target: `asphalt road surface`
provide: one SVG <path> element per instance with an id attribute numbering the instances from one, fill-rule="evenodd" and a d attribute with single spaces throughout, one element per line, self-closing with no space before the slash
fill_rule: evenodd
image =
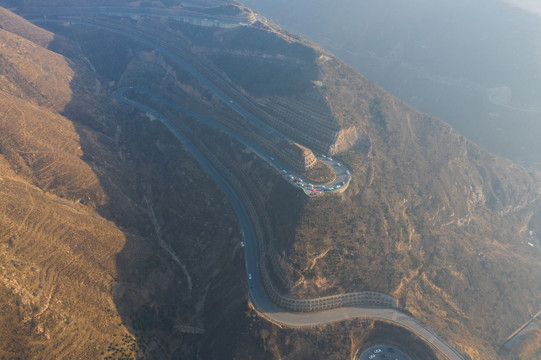
<path id="1" fill-rule="evenodd" d="M 301 180 L 307 190 L 309 181 L 297 173 L 267 151 L 256 144 L 249 139 L 220 123 L 194 112 L 189 109 L 177 104 L 145 87 L 137 86 L 122 88 L 115 91 L 113 96 L 119 101 L 124 101 L 121 99 L 127 99 L 125 93 L 136 92 L 141 93 L 154 98 L 173 109 L 177 110 L 197 119 L 205 124 L 215 128 L 236 139 L 249 148 L 256 154 L 279 171 L 288 182 L 294 186 L 298 186 L 296 181 Z M 319 154 L 321 160 L 327 165 L 332 168 L 336 175 L 333 181 L 326 183 L 314 183 L 314 187 L 323 186 L 328 190 L 338 187 L 347 187 L 351 178 L 350 172 L 343 164 Z M 318 188 L 314 195 L 321 195 L 325 193 L 324 188 Z M 309 195 L 311 195 L 310 191 L 304 191 Z"/>
<path id="2" fill-rule="evenodd" d="M 122 92 L 128 89 L 121 89 L 115 93 L 115 98 L 119 101 L 137 108 L 152 115 L 163 123 L 178 140 L 182 142 L 200 164 L 216 182 L 228 197 L 238 218 L 241 230 L 244 237 L 245 260 L 247 272 L 249 276 L 248 280 L 250 297 L 255 308 L 265 317 L 274 322 L 293 327 L 303 327 L 331 323 L 351 319 L 362 318 L 379 319 L 394 323 L 410 330 L 428 342 L 450 360 L 463 360 L 462 356 L 436 334 L 421 323 L 413 318 L 395 309 L 383 308 L 371 306 L 352 306 L 314 313 L 293 313 L 282 310 L 269 300 L 263 287 L 258 264 L 258 245 L 254 229 L 247 211 L 239 197 L 223 177 L 219 174 L 186 136 L 168 119 L 160 113 L 149 107 L 124 97 Z"/>
<path id="3" fill-rule="evenodd" d="M 368 348 L 361 352 L 357 355 L 356 360 L 379 360 L 383 359 L 394 360 L 411 360 L 411 358 L 403 352 L 395 347 L 391 345 L 385 344 L 378 344 Z"/>
<path id="4" fill-rule="evenodd" d="M 254 229 L 246 209 L 239 197 L 223 177 L 219 174 L 191 141 L 168 119 L 160 113 L 149 107 L 126 98 L 119 92 L 116 96 L 117 100 L 135 107 L 142 111 L 149 113 L 161 121 L 182 144 L 191 152 L 195 159 L 215 181 L 228 197 L 237 216 L 245 241 L 245 259 L 247 271 L 250 275 L 249 284 L 249 292 L 253 304 L 263 316 L 275 322 L 292 327 L 301 327 L 317 325 L 358 318 L 365 318 L 385 320 L 406 328 L 410 330 L 428 342 L 450 360 L 465 360 L 462 356 L 434 332 L 415 319 L 394 309 L 380 308 L 369 306 L 351 306 L 315 313 L 291 313 L 279 308 L 269 300 L 263 288 L 258 265 L 258 246 Z M 229 97 L 183 60 L 176 55 L 165 49 L 155 45 L 149 41 L 124 32 L 97 25 L 82 23 L 84 25 L 92 26 L 118 34 L 153 47 L 190 72 L 215 94 L 219 98 L 241 115 L 255 123 L 260 123 L 262 128 L 268 127 L 234 102 Z M 271 127 L 269 130 L 275 132 Z"/>

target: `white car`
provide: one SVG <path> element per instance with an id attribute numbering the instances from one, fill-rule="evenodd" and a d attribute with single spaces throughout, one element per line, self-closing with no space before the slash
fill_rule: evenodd
<path id="1" fill-rule="evenodd" d="M 374 354 L 380 353 L 382 350 L 379 348 L 375 349 L 374 352 L 373 350 Z"/>
<path id="2" fill-rule="evenodd" d="M 369 359 L 374 359 L 376 355 L 375 354 L 371 354 L 369 357 Z"/>
<path id="3" fill-rule="evenodd" d="M 252 278 L 252 274 L 250 272 L 248 276 L 249 280 L 253 279 Z"/>
<path id="4" fill-rule="evenodd" d="M 245 245 L 243 241 L 242 240 L 240 244 L 242 248 L 243 247 L 245 246 Z"/>

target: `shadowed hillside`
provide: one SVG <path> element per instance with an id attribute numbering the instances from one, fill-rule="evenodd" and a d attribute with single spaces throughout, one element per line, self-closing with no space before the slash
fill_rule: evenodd
<path id="1" fill-rule="evenodd" d="M 82 159 L 81 138 L 73 123 L 59 113 L 68 107 L 74 94 L 71 87 L 78 69 L 65 58 L 13 33 L 0 30 L 3 45 L 0 51 L 2 81 L 0 119 L 1 228 L 2 268 L 0 285 L 7 304 L 14 304 L 1 313 L 5 319 L 0 343 L 3 356 L 33 358 L 38 354 L 48 358 L 59 358 L 68 356 L 95 357 L 100 344 L 106 344 L 115 332 L 126 334 L 126 329 L 117 327 L 121 320 L 111 297 L 116 276 L 115 254 L 121 250 L 126 240 L 125 234 L 116 226 L 93 211 L 107 200 L 95 171 Z M 31 34 L 33 27 L 15 22 L 8 24 L 11 29 L 24 29 L 23 34 Z M 28 38 L 52 40 L 53 35 L 40 30 Z M 88 337 L 96 338 L 96 342 L 87 341 Z"/>
<path id="2" fill-rule="evenodd" d="M 212 71 L 201 69 L 234 95 L 236 101 L 251 109 L 267 121 L 307 146 L 324 140 L 353 171 L 353 182 L 344 194 L 305 201 L 295 199 L 272 201 L 280 196 L 267 186 L 256 185 L 253 191 L 262 193 L 274 207 L 262 203 L 263 211 L 272 218 L 269 239 L 275 239 L 292 296 L 310 297 L 363 290 L 374 290 L 394 294 L 402 306 L 454 343 L 460 351 L 474 358 L 498 357 L 499 344 L 522 323 L 537 306 L 539 283 L 538 252 L 528 247 L 528 230 L 536 226 L 531 220 L 539 205 L 540 175 L 487 152 L 452 129 L 442 121 L 416 111 L 390 95 L 323 50 L 312 46 L 315 55 L 307 49 L 310 45 L 270 25 L 244 31 L 200 28 L 182 24 L 173 24 L 180 39 L 191 39 L 191 44 L 182 47 L 196 54 Z M 300 115 L 306 90 L 299 90 L 284 103 L 269 82 L 253 77 L 238 78 L 248 61 L 254 66 L 270 59 L 286 74 L 292 61 L 289 55 L 318 69 L 310 75 L 311 86 L 319 95 L 313 102 L 329 109 L 328 123 L 334 122 L 338 135 L 333 144 L 319 132 L 309 137 L 316 121 L 303 123 L 306 118 L 296 117 L 286 111 L 272 111 L 271 106 L 295 109 Z M 272 43 L 281 44 L 263 52 L 243 50 L 232 55 L 243 60 L 224 63 L 218 55 L 231 56 L 231 45 L 242 39 L 248 42 L 267 37 L 276 36 Z M 153 31 L 158 32 L 164 22 L 155 22 Z M 151 22 L 141 21 L 138 26 L 149 29 Z M 240 172 L 257 178 L 255 171 Z M 265 184 L 264 177 L 254 183 Z M 292 208 L 299 212 L 292 217 Z M 297 49 L 291 55 L 287 49 Z"/>
<path id="3" fill-rule="evenodd" d="M 74 50 L 68 40 L 38 28 L 2 9 L 0 16 L 2 46 L 0 50 L 0 245 L 2 249 L 0 279 L 3 309 L 1 317 L 0 356 L 11 358 L 97 358 L 109 356 L 131 358 L 138 353 L 151 357 L 182 357 L 195 353 L 200 337 L 181 333 L 178 326 L 206 327 L 200 317 L 206 295 L 215 291 L 208 283 L 232 271 L 239 272 L 243 263 L 238 252 L 231 253 L 238 240 L 238 231 L 229 205 L 215 185 L 166 131 L 131 109 L 121 108 L 111 101 L 99 74 L 93 73 L 84 54 L 79 51 L 70 59 L 42 47 Z M 188 261 L 188 279 L 160 243 L 160 232 L 169 239 L 181 262 Z M 163 213 L 173 218 L 175 222 L 158 231 L 159 223 L 153 223 L 154 208 L 160 222 Z M 231 285 L 231 294 L 245 307 L 245 298 L 239 293 L 241 282 Z M 196 183 L 203 192 L 185 191 Z M 183 250 L 182 241 L 193 246 L 189 252 Z M 218 257 L 224 252 L 231 252 L 226 258 Z"/>
<path id="4" fill-rule="evenodd" d="M 392 334 L 403 343 L 415 341 L 412 335 L 372 321 L 323 326 L 297 333 L 262 322 L 248 309 L 242 248 L 234 214 L 225 197 L 171 134 L 149 116 L 111 100 L 114 89 L 141 85 L 230 126 L 262 143 L 270 141 L 219 99 L 194 76 L 149 45 L 95 27 L 66 23 L 46 25 L 59 36 L 37 32 L 53 52 L 10 31 L 0 30 L 6 53 L 0 52 L 2 96 L 0 144 L 4 205 L 2 213 L 3 283 L 8 312 L 3 315 L 12 330 L 1 350 L 7 355 L 45 353 L 44 357 L 142 356 L 152 358 L 273 358 L 296 354 L 300 358 L 341 358 L 353 355 L 362 342 Z M 229 28 L 198 26 L 167 18 L 90 15 L 86 20 L 132 33 L 159 44 L 187 61 L 239 104 L 304 147 L 336 157 L 350 169 L 354 179 L 344 193 L 308 198 L 238 142 L 147 97 L 130 94 L 139 101 L 160 110 L 178 126 L 186 129 L 233 174 L 253 205 L 274 261 L 271 269 L 285 294 L 295 297 L 311 297 L 365 290 L 381 291 L 395 296 L 401 309 L 412 314 L 472 359 L 501 358 L 499 344 L 537 310 L 540 288 L 538 249 L 528 245 L 528 230 L 537 229 L 541 175 L 484 151 L 440 120 L 414 110 L 364 78 L 328 52 L 267 22 Z M 0 21 L 31 39 L 32 27 L 5 12 Z M 426 355 L 428 350 L 420 342 L 411 347 Z M 61 56 L 65 43 L 73 55 Z"/>

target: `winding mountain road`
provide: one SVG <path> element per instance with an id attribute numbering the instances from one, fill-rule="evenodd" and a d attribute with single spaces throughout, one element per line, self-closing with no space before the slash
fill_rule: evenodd
<path id="1" fill-rule="evenodd" d="M 253 276 L 248 280 L 250 297 L 255 308 L 265 317 L 271 321 L 291 327 L 301 327 L 325 324 L 351 319 L 364 318 L 383 320 L 408 329 L 431 344 L 434 349 L 438 351 L 449 360 L 465 360 L 462 356 L 444 340 L 420 322 L 409 316 L 395 309 L 370 306 L 350 306 L 314 313 L 296 313 L 288 312 L 276 306 L 268 297 L 263 287 L 258 264 L 258 244 L 254 228 L 246 208 L 238 195 L 232 187 L 212 165 L 188 137 L 184 134 L 166 117 L 154 109 L 125 97 L 125 92 L 132 90 L 142 91 L 171 107 L 204 122 L 209 120 L 154 93 L 147 89 L 131 87 L 117 90 L 114 95 L 117 101 L 127 104 L 150 114 L 160 121 L 190 152 L 194 158 L 215 181 L 229 199 L 238 219 L 245 242 L 245 259 L 247 272 Z M 242 116 L 263 128 L 268 128 L 268 132 L 275 132 L 277 136 L 284 136 L 260 121 L 237 104 L 190 65 L 173 53 L 146 40 L 132 34 L 98 25 L 77 21 L 77 23 L 112 32 L 152 47 L 191 73 L 217 97 Z M 236 132 L 233 136 L 263 156 L 269 156 L 264 150 L 249 146 L 250 142 L 246 139 L 242 139 Z M 231 130 L 225 127 L 220 129 L 226 133 Z"/>
<path id="2" fill-rule="evenodd" d="M 261 147 L 249 139 L 221 123 L 203 116 L 162 96 L 145 87 L 136 86 L 124 88 L 119 89 L 114 92 L 114 97 L 118 100 L 126 99 L 124 94 L 128 92 L 138 92 L 144 94 L 149 97 L 152 97 L 173 109 L 184 113 L 195 118 L 209 126 L 213 127 L 234 138 L 252 150 L 256 154 L 276 169 L 287 180 L 294 186 L 295 184 L 286 174 L 288 174 L 296 178 L 302 178 L 302 175 L 297 173 L 286 164 L 276 158 L 265 149 Z M 320 184 L 330 188 L 347 185 L 351 177 L 348 169 L 340 163 L 320 155 L 322 161 L 332 168 L 336 175 L 332 181 Z M 319 192 L 318 195 L 323 194 L 323 192 Z M 285 174 L 281 172 L 285 170 Z M 309 182 L 306 179 L 304 181 Z"/>
<path id="3" fill-rule="evenodd" d="M 437 334 L 415 319 L 395 309 L 370 306 L 350 306 L 314 313 L 294 313 L 285 311 L 271 302 L 264 290 L 258 263 L 258 244 L 254 228 L 247 211 L 238 195 L 223 177 L 214 168 L 188 137 L 183 134 L 168 118 L 152 108 L 129 99 L 123 95 L 130 90 L 141 91 L 186 114 L 204 122 L 212 121 L 181 106 L 173 103 L 148 89 L 139 87 L 118 89 L 115 93 L 115 99 L 150 114 L 164 124 L 169 130 L 192 154 L 199 163 L 215 181 L 230 200 L 239 221 L 245 244 L 245 258 L 247 273 L 251 274 L 251 279 L 248 280 L 250 296 L 253 305 L 263 316 L 273 322 L 292 327 L 302 327 L 325 324 L 352 319 L 363 318 L 384 320 L 408 329 L 429 343 L 438 351 L 450 360 L 464 360 L 464 358 Z M 245 142 L 238 138 L 239 135 L 224 126 L 222 130 L 249 146 L 250 142 Z M 218 127 L 224 125 L 214 124 Z"/>

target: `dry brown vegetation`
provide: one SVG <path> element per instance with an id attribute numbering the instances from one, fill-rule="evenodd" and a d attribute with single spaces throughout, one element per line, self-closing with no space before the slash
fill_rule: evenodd
<path id="1" fill-rule="evenodd" d="M 111 223 L 100 217 L 92 214 L 90 210 L 70 201 L 52 196 L 16 176 L 4 163 L 1 169 L 0 187 L 1 193 L 0 209 L 2 226 L 0 235 L 2 252 L 0 256 L 2 293 L 11 299 L 7 304 L 16 304 L 14 311 L 17 315 L 8 329 L 20 329 L 1 338 L 0 350 L 9 345 L 16 346 L 13 352 L 27 353 L 30 358 L 39 353 L 46 354 L 46 358 L 59 358 L 69 356 L 75 348 L 82 357 L 95 357 L 100 343 L 105 343 L 113 334 L 125 331 L 113 324 L 122 322 L 111 299 L 116 273 L 114 255 L 121 250 L 125 242 L 124 234 Z M 88 336 L 96 338 L 95 342 L 88 342 Z M 12 316 L 13 312 L 7 311 L 5 315 Z"/>
<path id="2" fill-rule="evenodd" d="M 68 59 L 18 35 L 0 29 L 3 41 L 0 50 L 0 198 L 0 323 L 0 358 L 133 358 L 137 355 L 150 358 L 192 357 L 202 335 L 184 334 L 179 326 L 211 327 L 220 322 L 208 314 L 207 302 L 218 305 L 210 307 L 210 313 L 229 305 L 236 309 L 246 303 L 240 279 L 243 264 L 233 211 L 216 186 L 171 135 L 159 125 L 136 112 L 111 103 L 106 88 L 88 68 L 84 52 Z M 158 233 L 187 268 L 185 274 L 158 244 Z M 34 29 L 28 24 L 20 24 L 0 16 L 0 24 L 8 24 L 15 31 Z M 55 35 L 49 47 L 58 47 L 68 43 L 68 52 L 73 53 L 72 43 Z M 193 288 L 187 284 L 186 272 L 193 280 Z M 145 74 L 131 72 L 127 77 L 140 76 Z M 152 222 L 151 209 L 155 212 L 156 224 Z M 154 69 L 164 70 L 159 63 Z"/>
<path id="3" fill-rule="evenodd" d="M 81 202 L 94 207 L 104 202 L 104 194 L 97 177 L 88 165 L 81 160 L 82 152 L 78 134 L 69 120 L 49 110 L 29 105 L 25 100 L 3 93 L 0 102 L 0 150 L 12 169 L 21 177 L 45 191 L 53 193 L 58 196 Z"/>
<path id="4" fill-rule="evenodd" d="M 343 141 L 346 151 L 338 157 L 353 170 L 353 180 L 346 193 L 305 201 L 292 196 L 287 200 L 267 185 L 261 192 L 273 206 L 266 205 L 266 213 L 271 218 L 278 251 L 285 254 L 285 265 L 291 276 L 292 296 L 310 297 L 360 290 L 375 290 L 393 294 L 404 308 L 448 339 L 462 352 L 474 359 L 498 358 L 499 344 L 536 309 L 540 286 L 538 252 L 531 252 L 527 244 L 526 231 L 533 215 L 539 206 L 541 175 L 486 152 L 439 120 L 418 112 L 388 94 L 329 54 L 321 51 L 314 61 L 319 69 L 319 87 L 331 110 L 334 121 L 343 129 L 357 135 Z M 264 89 L 264 94 L 251 88 L 266 80 L 251 81 L 251 76 L 242 77 L 244 67 L 223 58 L 247 56 L 242 64 L 253 58 L 264 57 L 253 62 L 269 61 L 278 50 L 286 54 L 294 48 L 296 57 L 312 62 L 309 50 L 304 54 L 293 45 L 275 41 L 265 55 L 244 49 L 233 54 L 227 44 L 239 45 L 235 40 L 243 37 L 245 44 L 270 35 L 264 30 L 250 32 L 181 28 L 195 37 L 194 48 L 202 58 L 210 54 L 211 62 L 242 89 L 243 93 L 253 101 L 272 102 L 276 89 Z M 295 109 L 294 103 L 283 103 L 283 110 Z M 309 129 L 299 114 L 299 128 Z M 267 179 L 253 179 L 254 184 L 264 183 Z M 287 113 L 288 121 L 293 122 L 297 117 Z M 219 58 L 215 54 L 230 52 Z M 292 95 L 287 101 L 296 102 Z"/>
<path id="5" fill-rule="evenodd" d="M 319 183 L 332 182 L 336 177 L 334 171 L 327 165 L 321 161 L 317 161 L 315 165 L 303 174 L 309 181 Z"/>
<path id="6" fill-rule="evenodd" d="M 5 30 L 10 33 L 19 35 L 21 37 L 31 41 L 44 48 L 47 48 L 52 43 L 55 38 L 54 34 L 30 23 L 31 22 L 26 21 L 19 16 L 8 10 L 0 7 L 0 28 Z"/>
<path id="7" fill-rule="evenodd" d="M 522 359 L 535 359 L 541 357 L 541 350 L 540 352 L 541 344 L 541 329 L 537 329 L 532 331 L 525 335 L 523 340 L 518 344 L 514 350 L 514 353 L 518 354 L 515 358 Z"/>
<path id="8" fill-rule="evenodd" d="M 526 242 L 526 229 L 533 213 L 539 205 L 540 175 L 487 153 L 438 120 L 416 112 L 377 88 L 336 60 L 329 59 L 322 64 L 323 78 L 335 116 L 344 118 L 355 114 L 356 126 L 369 137 L 371 146 L 367 155 L 353 148 L 340 157 L 352 169 L 354 174 L 352 183 L 345 194 L 315 200 L 307 203 L 297 224 L 294 239 L 285 249 L 290 264 L 304 275 L 305 282 L 297 283 L 293 292 L 299 296 L 315 296 L 320 294 L 369 289 L 392 293 L 399 299 L 400 305 L 450 340 L 461 351 L 474 359 L 496 358 L 500 342 L 535 310 L 540 284 L 537 252 L 530 252 Z"/>
<path id="9" fill-rule="evenodd" d="M 0 29 L 0 181 L 0 282 L 2 298 L 2 334 L 0 338 L 0 356 L 21 358 L 96 358 L 114 336 L 128 334 L 113 299 L 115 280 L 118 276 L 115 257 L 125 245 L 126 235 L 114 224 L 95 213 L 96 207 L 104 204 L 106 197 L 97 176 L 83 159 L 80 135 L 72 122 L 58 113 L 71 105 L 77 68 L 73 63 L 62 56 L 44 48 L 54 40 L 53 35 L 30 24 L 2 9 L 0 15 L 2 27 L 19 33 L 19 35 Z"/>
<path id="10" fill-rule="evenodd" d="M 105 197 L 97 177 L 89 166 L 80 159 L 83 155 L 78 134 L 71 121 L 58 114 L 71 100 L 74 72 L 65 58 L 19 36 L 0 29 L 1 45 L 0 52 L 1 65 L 0 118 L 0 264 L 0 285 L 3 298 L 2 327 L 4 332 L 0 338 L 0 352 L 1 356 L 33 358 L 38 354 L 44 358 L 63 358 L 67 357 L 94 358 L 114 334 L 126 334 L 126 329 L 119 325 L 122 320 L 112 299 L 116 271 L 115 256 L 124 246 L 126 236 L 114 224 L 94 213 L 94 208 L 104 203 Z M 27 33 L 32 33 L 33 26 L 16 26 L 10 23 L 14 29 L 30 29 Z"/>
<path id="11" fill-rule="evenodd" d="M 33 28 L 0 14 L 1 27 L 11 26 L 34 43 L 1 29 L 0 68 L 0 259 L 2 322 L 8 326 L 0 331 L 0 355 L 33 358 L 39 351 L 45 358 L 109 356 L 121 346 L 126 353 L 132 346 L 126 323 L 149 356 L 193 355 L 201 342 L 206 353 L 238 357 L 271 357 L 289 353 L 307 359 L 322 351 L 312 339 L 325 339 L 329 358 L 351 354 L 358 342 L 346 339 L 353 334 L 339 324 L 293 335 L 261 325 L 258 339 L 245 346 L 238 331 L 252 331 L 252 325 L 239 321 L 246 298 L 242 288 L 242 258 L 232 212 L 224 197 L 170 136 L 155 123 L 140 122 L 135 111 L 127 123 L 116 123 L 114 111 L 108 124 L 95 106 L 104 88 L 77 63 L 41 47 L 49 40 L 48 33 L 33 34 Z M 230 76 L 246 86 L 240 92 L 255 101 L 272 102 L 272 93 L 281 91 L 275 84 L 255 93 L 230 58 L 241 56 L 247 45 L 258 48 L 239 63 L 244 64 L 272 44 L 275 54 L 285 49 L 312 65 L 303 86 L 316 87 L 318 96 L 278 99 L 287 111 L 313 102 L 328 101 L 319 108 L 332 111 L 319 119 L 364 136 L 362 142 L 350 137 L 340 158 L 352 171 L 353 179 L 346 193 L 307 200 L 241 147 L 204 128 L 194 128 L 245 183 L 285 264 L 294 296 L 318 296 L 350 291 L 375 290 L 393 294 L 404 308 L 439 333 L 472 359 L 497 358 L 499 344 L 536 309 L 540 286 L 538 254 L 526 247 L 525 229 L 538 206 L 540 175 L 488 154 L 438 120 L 415 111 L 372 84 L 327 53 L 290 43 L 293 38 L 257 30 L 202 30 L 179 25 L 180 39 L 195 37 L 193 50 L 206 61 L 224 65 Z M 174 98 L 208 115 L 218 113 L 229 122 L 239 120 L 196 82 L 157 54 L 104 34 L 80 29 L 72 32 L 103 76 L 122 84 L 139 84 L 164 90 Z M 152 241 L 158 232 L 185 263 L 195 285 L 189 291 L 185 276 Z M 209 327 L 203 342 L 174 330 L 183 324 Z M 128 52 L 130 56 L 107 61 L 107 51 L 96 50 L 102 44 Z M 525 354 L 535 354 L 536 338 L 525 345 Z M 238 45 L 237 53 L 224 55 L 221 46 Z M 302 119 L 301 129 L 311 126 L 301 115 L 288 113 L 289 119 Z M 149 219 L 150 206 L 155 209 L 159 231 Z M 272 68 L 280 64 L 273 53 Z M 246 35 L 251 42 L 237 41 Z"/>

